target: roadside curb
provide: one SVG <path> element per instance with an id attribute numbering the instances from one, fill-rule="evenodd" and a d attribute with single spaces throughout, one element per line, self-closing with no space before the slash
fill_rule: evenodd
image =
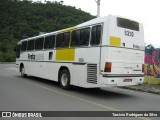
<path id="1" fill-rule="evenodd" d="M 156 94 L 160 95 L 160 89 L 150 88 L 149 89 L 145 88 L 140 88 L 140 86 L 133 86 L 129 87 L 120 87 L 120 88 L 132 90 L 136 91 L 149 93 Z"/>

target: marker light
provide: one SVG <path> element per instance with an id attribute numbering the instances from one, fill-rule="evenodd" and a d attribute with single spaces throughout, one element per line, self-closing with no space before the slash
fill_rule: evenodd
<path id="1" fill-rule="evenodd" d="M 142 71 L 144 74 L 144 64 L 142 64 Z"/>
<path id="2" fill-rule="evenodd" d="M 110 62 L 106 62 L 105 65 L 104 72 L 111 72 L 112 63 Z"/>

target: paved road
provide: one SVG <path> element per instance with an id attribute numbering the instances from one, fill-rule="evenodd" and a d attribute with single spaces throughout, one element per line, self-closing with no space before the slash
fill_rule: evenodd
<path id="1" fill-rule="evenodd" d="M 99 90 L 91 89 L 75 88 L 72 90 L 68 91 L 61 89 L 57 83 L 55 82 L 33 77 L 22 78 L 17 72 L 14 64 L 0 64 L 0 111 L 160 111 L 160 95 L 158 95 L 147 93 L 142 93 L 134 91 L 117 88 L 102 88 Z M 74 120 L 78 119 L 91 120 L 106 120 L 110 119 L 125 120 L 139 119 L 148 120 L 159 120 L 160 118 L 153 117 L 141 118 L 103 118 L 105 117 L 97 118 L 98 117 L 90 118 L 68 118 L 61 117 L 57 118 L 38 118 L 41 120 L 51 119 L 56 120 L 54 119 L 63 120 L 68 119 L 68 120 L 72 119 Z"/>

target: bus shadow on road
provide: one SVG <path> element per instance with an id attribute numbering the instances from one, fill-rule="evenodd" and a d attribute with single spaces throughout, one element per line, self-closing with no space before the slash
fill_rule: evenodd
<path id="1" fill-rule="evenodd" d="M 77 92 L 81 94 L 86 94 L 87 96 L 91 96 L 93 97 L 105 99 L 105 98 L 108 99 L 113 99 L 128 98 L 133 98 L 131 97 L 135 98 L 136 97 L 125 92 L 123 92 L 123 90 L 118 89 L 114 87 L 106 88 L 82 88 L 78 87 L 74 90 Z"/>
<path id="2" fill-rule="evenodd" d="M 16 77 L 23 78 L 25 80 L 39 84 L 42 84 L 50 86 L 55 86 L 53 87 L 58 88 L 59 87 L 60 89 L 59 83 L 58 82 L 46 79 L 33 76 L 28 76 L 24 78 L 20 76 L 18 76 Z"/>
<path id="3" fill-rule="evenodd" d="M 135 98 L 135 96 L 122 89 L 120 89 L 115 87 L 101 88 L 84 88 L 73 86 L 72 86 L 70 90 L 65 90 L 61 89 L 61 88 L 58 82 L 53 81 L 46 79 L 36 77 L 32 76 L 28 76 L 28 77 L 23 80 L 25 80 L 39 84 L 44 85 L 47 87 L 47 86 L 52 89 L 52 88 L 58 90 L 62 92 L 67 92 L 68 95 L 70 91 L 71 95 L 72 94 L 76 93 L 82 95 L 87 95 L 87 96 L 99 98 L 103 99 L 107 98 L 105 99 L 118 99 L 123 98 L 121 99 L 126 98 Z M 20 79 L 20 76 L 19 77 Z"/>

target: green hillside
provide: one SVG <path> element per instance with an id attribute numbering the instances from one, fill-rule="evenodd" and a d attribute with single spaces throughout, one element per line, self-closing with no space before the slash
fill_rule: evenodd
<path id="1" fill-rule="evenodd" d="M 8 62 L 15 61 L 15 57 L 14 48 L 17 42 L 25 36 L 31 37 L 39 34 L 39 32 L 49 32 L 73 26 L 89 20 L 95 18 L 95 16 L 90 15 L 90 14 L 83 11 L 74 7 L 68 6 L 63 5 L 57 2 L 38 3 L 26 0 L 21 1 L 19 0 L 1 0 L 0 3 L 0 62 Z"/>

